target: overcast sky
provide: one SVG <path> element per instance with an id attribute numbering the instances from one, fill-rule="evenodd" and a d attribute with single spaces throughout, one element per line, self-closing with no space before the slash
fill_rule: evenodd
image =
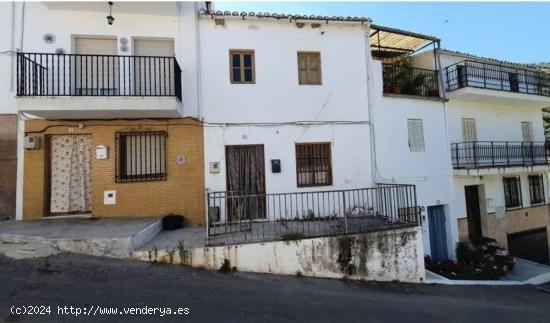
<path id="1" fill-rule="evenodd" d="M 436 36 L 441 39 L 443 48 L 504 60 L 526 63 L 550 62 L 550 2 L 510 3 L 485 2 L 481 3 L 463 2 L 443 3 L 359 2 L 215 2 L 215 10 L 253 11 L 338 16 L 358 16 L 369 17 L 377 24 Z"/>

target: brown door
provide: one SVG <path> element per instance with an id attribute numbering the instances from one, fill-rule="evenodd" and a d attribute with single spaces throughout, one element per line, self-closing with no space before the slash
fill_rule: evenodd
<path id="1" fill-rule="evenodd" d="M 238 146 L 226 146 L 226 170 L 227 176 L 226 180 L 228 195 L 227 205 L 228 211 L 228 218 L 230 221 L 251 220 L 265 218 L 265 175 L 264 152 L 263 145 L 240 145 Z"/>
<path id="2" fill-rule="evenodd" d="M 478 238 L 482 236 L 479 199 L 478 185 L 474 185 L 472 186 L 465 186 L 465 195 L 467 216 L 468 226 L 468 230 L 470 238 Z"/>

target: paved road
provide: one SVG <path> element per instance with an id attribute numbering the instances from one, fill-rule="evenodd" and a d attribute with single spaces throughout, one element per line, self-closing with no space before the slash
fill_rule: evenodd
<path id="1" fill-rule="evenodd" d="M 388 283 L 364 283 L 335 280 L 236 273 L 228 274 L 194 269 L 176 265 L 164 265 L 73 255 L 59 255 L 50 258 L 18 261 L 0 257 L 0 321 L 12 322 L 47 321 L 57 322 L 98 321 L 117 322 L 121 321 L 196 322 L 289 322 L 293 321 L 340 322 L 550 322 L 550 285 L 540 287 L 528 286 L 504 287 L 478 286 L 446 286 Z M 118 307 L 120 313 L 125 305 L 143 309 L 147 307 L 171 307 L 174 311 L 179 307 L 189 309 L 189 315 L 113 315 L 93 316 L 58 315 L 58 306 L 72 306 L 79 307 Z M 51 306 L 51 315 L 12 315 L 9 308 L 15 305 L 40 305 Z"/>

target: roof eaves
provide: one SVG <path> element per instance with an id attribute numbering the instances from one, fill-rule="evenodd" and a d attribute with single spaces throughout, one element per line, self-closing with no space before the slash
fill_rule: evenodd
<path id="1" fill-rule="evenodd" d="M 340 17 L 332 16 L 305 15 L 293 14 L 283 14 L 264 12 L 265 13 L 257 12 L 250 12 L 224 11 L 208 11 L 201 8 L 200 15 L 203 16 L 209 16 L 213 18 L 220 17 L 242 18 L 243 20 L 247 18 L 270 19 L 279 20 L 288 19 L 289 22 L 299 20 L 307 20 L 323 22 L 327 23 L 332 22 L 342 22 L 359 23 L 364 24 L 373 22 L 369 17 L 349 17 L 338 16 Z"/>
<path id="2" fill-rule="evenodd" d="M 467 53 L 440 48 L 439 51 L 452 55 L 455 55 L 476 60 L 481 60 L 496 63 L 505 65 L 518 66 L 526 68 L 528 68 L 541 71 L 540 67 L 535 64 L 529 64 L 513 62 L 485 57 Z"/>

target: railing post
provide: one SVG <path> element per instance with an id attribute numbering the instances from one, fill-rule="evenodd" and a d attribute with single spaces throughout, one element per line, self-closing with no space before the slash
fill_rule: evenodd
<path id="1" fill-rule="evenodd" d="M 477 154 L 477 141 L 474 141 L 473 144 L 473 151 L 474 167 L 476 168 L 478 167 Z"/>
<path id="2" fill-rule="evenodd" d="M 503 83 L 502 68 L 502 66 L 499 66 L 499 76 L 501 83 L 501 90 L 504 90 Z"/>
<path id="3" fill-rule="evenodd" d="M 494 143 L 495 142 L 491 141 L 491 154 L 492 162 L 492 166 L 495 167 L 495 162 L 494 147 Z"/>
<path id="4" fill-rule="evenodd" d="M 458 168 L 460 167 L 459 156 L 459 144 L 457 143 L 453 144 L 455 145 L 456 167 Z"/>
<path id="5" fill-rule="evenodd" d="M 533 146 L 533 142 L 531 142 L 530 145 L 531 145 L 530 150 L 532 162 L 532 165 L 534 165 L 534 157 L 535 157 Z"/>
<path id="6" fill-rule="evenodd" d="M 510 160 L 509 151 L 508 142 L 506 142 L 506 150 L 507 164 L 508 168 L 510 165 Z"/>
<path id="7" fill-rule="evenodd" d="M 344 218 L 345 234 L 349 233 L 348 232 L 347 214 L 346 207 L 346 200 L 345 191 L 342 191 L 343 206 Z"/>
<path id="8" fill-rule="evenodd" d="M 525 165 L 525 157 L 524 144 L 525 143 L 521 142 L 521 149 L 522 161 L 522 165 Z"/>
<path id="9" fill-rule="evenodd" d="M 486 67 L 484 63 L 483 64 L 483 76 L 484 88 L 486 88 Z"/>

